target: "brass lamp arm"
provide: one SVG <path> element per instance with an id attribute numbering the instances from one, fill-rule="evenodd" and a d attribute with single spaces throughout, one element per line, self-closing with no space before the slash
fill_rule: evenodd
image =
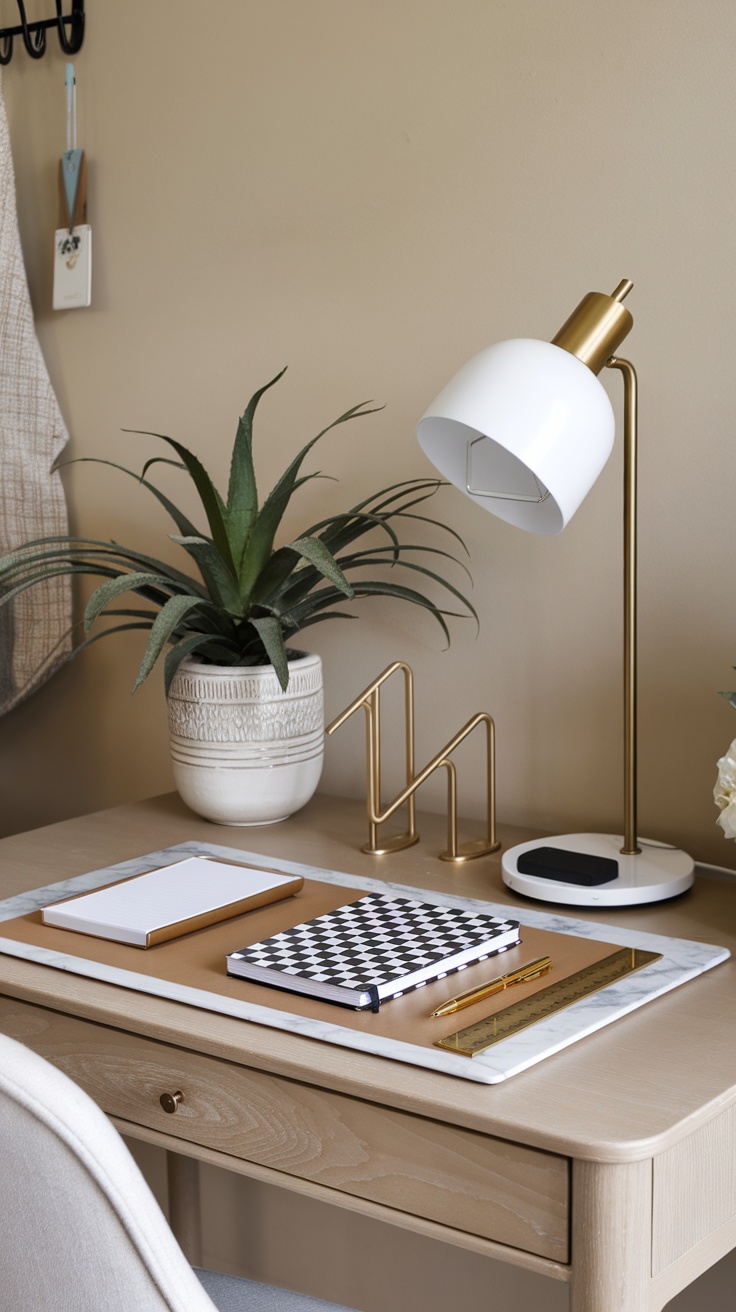
<path id="1" fill-rule="evenodd" d="M 626 359 L 613 356 L 607 361 L 607 367 L 617 369 L 623 374 L 624 390 L 624 843 L 620 853 L 633 856 L 641 851 L 637 843 L 637 472 L 638 402 L 637 376 L 633 365 Z"/>

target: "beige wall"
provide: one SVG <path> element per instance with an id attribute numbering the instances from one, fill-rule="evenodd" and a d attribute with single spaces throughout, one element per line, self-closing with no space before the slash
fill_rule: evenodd
<path id="1" fill-rule="evenodd" d="M 77 61 L 79 141 L 88 151 L 95 251 L 93 308 L 64 313 L 49 310 L 57 161 L 64 147 L 63 58 L 57 46 L 37 64 L 20 51 L 5 74 L 26 263 L 43 347 L 72 436 L 72 451 L 142 464 L 153 443 L 121 434 L 122 427 L 159 429 L 192 444 L 222 480 L 238 414 L 251 393 L 286 363 L 290 371 L 260 411 L 256 450 L 264 489 L 305 439 L 355 401 L 373 396 L 386 410 L 326 438 L 313 463 L 341 479 L 306 490 L 287 527 L 297 531 L 321 513 L 430 468 L 414 439 L 415 422 L 440 387 L 468 355 L 504 335 L 551 336 L 583 293 L 633 277 L 634 330 L 626 343 L 641 379 L 641 830 L 683 844 L 701 858 L 733 865 L 733 848 L 716 828 L 712 792 L 716 760 L 736 733 L 736 716 L 718 696 L 736 662 L 733 615 L 732 294 L 734 198 L 731 143 L 736 101 L 731 62 L 736 12 L 726 0 L 626 0 L 620 5 L 479 0 L 372 0 L 220 0 L 217 6 L 90 0 L 88 38 Z M 498 522 L 449 488 L 441 495 L 440 512 L 468 541 L 482 632 L 457 622 L 450 652 L 428 619 L 391 602 L 365 602 L 358 622 L 320 626 L 307 636 L 325 657 L 328 715 L 334 714 L 394 657 L 409 660 L 417 679 L 418 753 L 425 760 L 471 713 L 486 708 L 498 719 L 499 817 L 560 830 L 621 825 L 621 447 L 564 535 L 540 540 Z M 171 786 L 159 678 L 130 699 L 141 644 L 135 636 L 100 644 L 0 725 L 1 830 L 9 831 Z M 76 527 L 175 555 L 162 511 L 122 475 L 79 465 L 65 475 Z M 362 789 L 362 727 L 356 724 L 328 743 L 324 786 L 355 795 Z M 460 784 L 462 809 L 478 813 L 483 790 L 471 754 Z M 604 378 L 620 416 L 620 378 Z M 442 806 L 440 780 L 423 804 Z"/>
<path id="2" fill-rule="evenodd" d="M 735 7 L 727 0 L 624 0 L 615 6 L 572 0 L 221 0 L 209 6 L 189 0 L 89 0 L 88 38 L 77 61 L 79 142 L 88 151 L 95 250 L 93 308 L 60 314 L 49 309 L 58 158 L 65 147 L 63 57 L 56 46 L 37 64 L 20 51 L 3 75 L 17 174 L 21 234 L 41 342 L 72 437 L 71 455 L 93 454 L 139 466 L 155 447 L 119 432 L 124 427 L 168 431 L 194 447 L 221 480 L 238 414 L 251 393 L 286 363 L 290 372 L 263 406 L 256 441 L 264 489 L 304 440 L 354 402 L 373 396 L 386 410 L 326 439 L 315 463 L 341 480 L 311 485 L 287 527 L 293 530 L 392 481 L 430 472 L 414 438 L 415 421 L 461 361 L 500 336 L 551 336 L 582 295 L 633 277 L 634 330 L 626 344 L 641 380 L 641 831 L 686 846 L 698 858 L 734 866 L 734 849 L 716 830 L 712 791 L 716 760 L 736 734 L 736 715 L 716 694 L 736 676 L 734 612 L 733 295 L 735 204 L 733 165 Z M 482 633 L 458 624 L 448 653 L 428 621 L 390 603 L 366 604 L 357 624 L 313 629 L 308 639 L 325 657 L 328 715 L 334 715 L 393 658 L 408 660 L 417 678 L 418 754 L 424 760 L 474 711 L 488 708 L 498 720 L 499 818 L 558 829 L 617 828 L 621 822 L 621 448 L 563 536 L 538 540 L 496 522 L 452 489 L 442 494 L 441 513 L 468 540 Z M 130 699 L 141 646 L 134 638 L 98 644 L 0 723 L 0 833 L 170 788 L 162 693 L 156 677 Z M 112 471 L 81 465 L 66 473 L 73 524 L 81 531 L 163 553 L 168 525 L 149 499 Z M 328 744 L 325 788 L 357 795 L 362 787 L 362 726 L 355 725 Z M 431 1293 L 471 1259 L 411 1248 L 422 1308 L 446 1306 L 454 1286 L 433 1301 Z M 462 810 L 479 813 L 482 787 L 471 756 L 460 784 Z M 0 0 L 0 22 L 15 21 L 13 0 Z M 618 376 L 604 379 L 620 417 Z M 440 784 L 423 804 L 441 806 Z M 477 1307 L 489 1285 L 476 1276 Z M 358 1300 L 348 1281 L 338 1296 Z"/>
<path id="3" fill-rule="evenodd" d="M 38 64 L 17 53 L 5 76 L 25 255 L 42 344 L 72 436 L 72 451 L 142 464 L 153 445 L 121 434 L 122 427 L 159 428 L 192 444 L 221 479 L 238 414 L 251 392 L 287 363 L 290 372 L 263 406 L 256 440 L 264 488 L 302 441 L 356 400 L 373 396 L 386 410 L 326 439 L 315 463 L 341 478 L 306 491 L 288 526 L 296 531 L 327 507 L 348 504 L 384 484 L 430 470 L 414 439 L 415 420 L 462 360 L 501 335 L 551 335 L 583 293 L 633 277 L 631 351 L 641 377 L 641 827 L 644 833 L 684 844 L 702 859 L 732 864 L 732 848 L 717 831 L 711 795 L 716 760 L 736 732 L 736 717 L 718 696 L 735 660 L 731 568 L 734 521 L 731 487 L 733 195 L 730 145 L 736 98 L 730 61 L 736 13 L 727 0 L 627 0 L 616 7 L 575 2 L 389 0 L 222 0 L 203 23 L 201 5 L 91 2 L 87 42 L 77 61 L 79 142 L 88 150 L 95 252 L 93 308 L 61 314 L 50 312 L 51 234 L 56 218 L 56 167 L 64 144 L 63 58 L 57 46 Z M 488 708 L 498 720 L 499 816 L 560 830 L 621 824 L 621 449 L 566 532 L 553 541 L 522 535 L 446 489 L 440 511 L 468 541 L 482 633 L 460 622 L 448 653 L 428 619 L 391 603 L 365 603 L 359 622 L 313 629 L 308 638 L 325 656 L 328 714 L 334 714 L 394 657 L 407 659 L 417 674 L 418 752 L 424 760 L 474 711 Z M 0 829 L 5 832 L 171 786 L 159 680 L 129 698 L 141 644 L 134 637 L 101 644 L 0 725 Z M 81 466 L 66 473 L 77 528 L 165 552 L 168 525 L 153 503 L 115 473 Z M 325 787 L 355 794 L 362 788 L 362 730 L 356 725 L 328 744 Z M 479 812 L 482 791 L 471 756 L 461 784 L 463 810 Z M 620 379 L 604 379 L 620 415 Z M 423 804 L 442 805 L 440 781 Z"/>

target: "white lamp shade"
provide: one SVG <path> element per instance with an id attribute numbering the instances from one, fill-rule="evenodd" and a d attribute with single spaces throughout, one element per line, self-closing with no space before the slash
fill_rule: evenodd
<path id="1" fill-rule="evenodd" d="M 417 435 L 422 449 L 439 472 L 478 503 L 502 519 L 530 531 L 550 535 L 562 531 L 595 482 L 612 451 L 615 429 L 613 410 L 606 391 L 593 372 L 572 353 L 541 339 L 515 339 L 492 345 L 467 362 L 439 394 L 418 424 Z"/>

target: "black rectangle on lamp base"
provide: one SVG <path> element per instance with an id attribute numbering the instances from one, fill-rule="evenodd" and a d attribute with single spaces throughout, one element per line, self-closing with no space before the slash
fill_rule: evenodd
<path id="1" fill-rule="evenodd" d="M 618 864 L 616 859 L 553 847 L 544 846 L 526 851 L 519 856 L 516 863 L 518 872 L 541 878 L 590 887 L 608 883 L 618 877 Z"/>

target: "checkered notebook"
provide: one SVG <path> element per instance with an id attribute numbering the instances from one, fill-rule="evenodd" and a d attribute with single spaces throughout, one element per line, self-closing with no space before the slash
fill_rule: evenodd
<path id="1" fill-rule="evenodd" d="M 520 922 L 384 894 L 375 893 L 227 955 L 227 973 L 359 1009 L 378 1009 L 379 1003 L 518 944 Z"/>

